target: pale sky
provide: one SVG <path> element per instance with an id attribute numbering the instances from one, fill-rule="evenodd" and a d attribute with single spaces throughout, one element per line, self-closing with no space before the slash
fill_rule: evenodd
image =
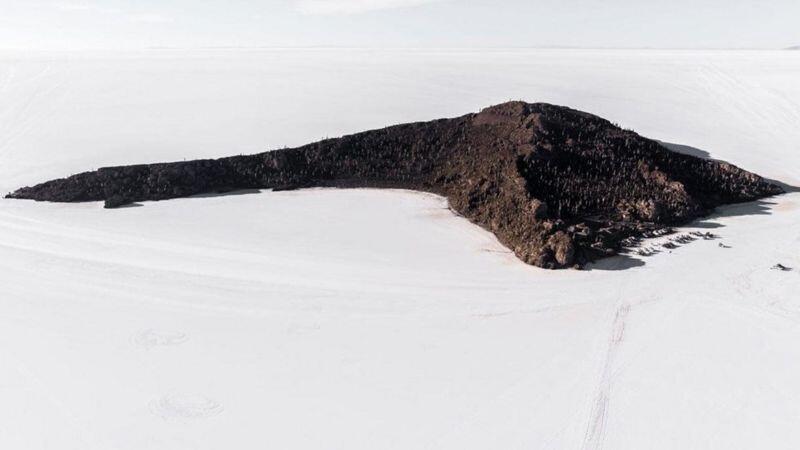
<path id="1" fill-rule="evenodd" d="M 477 0 L 90 0 L 0 0 L 0 48 L 43 49 L 69 49 L 244 46 L 295 47 L 320 46 L 351 47 L 620 47 L 695 48 L 780 48 L 800 44 L 800 0 L 513 0 L 501 1 Z"/>

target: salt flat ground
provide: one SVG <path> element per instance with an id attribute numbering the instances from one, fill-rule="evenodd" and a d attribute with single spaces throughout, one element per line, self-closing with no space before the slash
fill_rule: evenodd
<path id="1" fill-rule="evenodd" d="M 718 234 L 653 256 L 610 259 L 588 271 L 547 271 L 523 265 L 486 232 L 451 214 L 442 198 L 413 192 L 368 190 L 306 190 L 178 199 L 109 211 L 96 204 L 48 204 L 2 199 L 0 210 L 0 449 L 364 449 L 799 448 L 800 430 L 800 193 L 729 207 L 687 229 Z M 553 102 L 593 112 L 649 137 L 685 146 L 684 150 L 726 160 L 794 186 L 800 185 L 800 59 L 798 52 L 519 50 L 455 51 L 283 50 L 157 50 L 125 53 L 0 53 L 0 192 L 104 165 L 186 159 L 255 152 L 398 123 L 458 115 L 511 99 Z M 778 262 L 795 270 L 770 270 Z"/>

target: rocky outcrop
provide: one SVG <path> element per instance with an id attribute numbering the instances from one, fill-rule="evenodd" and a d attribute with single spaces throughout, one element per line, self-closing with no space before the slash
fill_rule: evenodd
<path id="1" fill-rule="evenodd" d="M 663 227 L 685 223 L 707 213 L 718 205 L 752 200 L 783 192 L 780 188 L 751 173 L 724 162 L 711 161 L 669 151 L 659 143 L 622 129 L 599 117 L 564 107 L 539 103 L 509 102 L 457 118 L 399 125 L 318 142 L 295 148 L 217 159 L 104 168 L 20 189 L 7 197 L 63 202 L 104 201 L 107 208 L 138 201 L 166 199 L 204 193 L 253 188 L 292 189 L 307 187 L 393 187 L 431 192 L 447 197 L 452 210 L 491 231 L 523 261 L 545 268 L 573 267 L 617 252 L 625 239 L 645 235 Z"/>

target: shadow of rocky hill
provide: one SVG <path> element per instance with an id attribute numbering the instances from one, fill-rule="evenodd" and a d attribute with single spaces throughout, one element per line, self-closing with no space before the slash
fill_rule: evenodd
<path id="1" fill-rule="evenodd" d="M 686 145 L 673 143 L 662 141 L 656 141 L 666 148 L 674 152 L 696 157 L 708 160 L 728 163 L 727 161 L 715 158 L 712 158 L 710 153 L 704 150 L 694 147 Z M 787 193 L 800 192 L 800 187 L 793 186 L 778 180 L 763 178 L 773 184 L 779 186 Z"/>
<path id="2" fill-rule="evenodd" d="M 685 225 L 680 228 L 713 229 L 720 229 L 726 227 L 718 219 L 741 216 L 772 215 L 774 206 L 778 204 L 774 199 L 767 198 L 755 201 L 721 206 L 717 208 L 708 216 Z M 615 256 L 603 259 L 587 265 L 586 270 L 616 271 L 629 269 L 644 266 L 649 256 L 634 256 L 625 254 Z M 710 152 L 691 146 L 659 141 L 658 142 L 668 149 L 675 152 L 713 161 L 726 162 L 718 159 L 712 158 Z M 776 180 L 766 179 L 770 182 L 781 187 L 787 193 L 800 192 L 800 188 Z M 688 245 L 688 243 L 673 243 L 676 249 L 684 245 Z M 679 230 L 674 236 L 678 236 L 681 234 Z M 654 253 L 663 253 L 663 250 Z"/>

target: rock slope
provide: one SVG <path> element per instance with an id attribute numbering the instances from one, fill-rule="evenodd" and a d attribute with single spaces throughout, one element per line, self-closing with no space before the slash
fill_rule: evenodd
<path id="1" fill-rule="evenodd" d="M 780 188 L 751 173 L 724 162 L 706 160 L 669 151 L 660 144 L 593 115 L 564 107 L 540 103 L 508 102 L 457 118 L 399 125 L 326 140 L 291 149 L 217 159 L 104 168 L 19 189 L 7 197 L 61 202 L 104 201 L 107 208 L 138 201 L 167 199 L 204 193 L 256 188 L 291 189 L 310 187 L 352 187 L 403 188 L 436 193 L 447 198 L 452 210 L 492 232 L 524 262 L 546 268 L 573 267 L 618 252 L 626 239 L 644 235 L 667 226 L 684 224 L 711 211 L 717 205 L 754 200 L 783 192 Z"/>

